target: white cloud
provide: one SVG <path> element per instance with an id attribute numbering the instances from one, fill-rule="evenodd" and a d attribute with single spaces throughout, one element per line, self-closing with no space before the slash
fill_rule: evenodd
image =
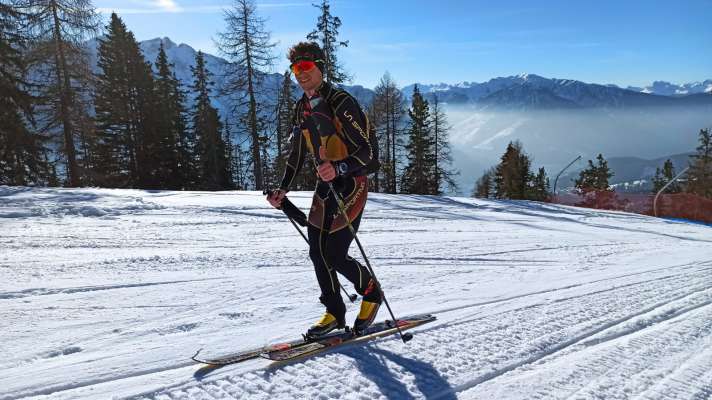
<path id="1" fill-rule="evenodd" d="M 181 11 L 181 7 L 177 4 L 175 0 L 155 0 L 151 2 L 157 7 L 169 12 L 177 12 Z"/>
<path id="2" fill-rule="evenodd" d="M 125 5 L 128 1 L 117 2 L 117 6 L 113 7 L 105 3 L 115 3 L 111 1 L 98 1 L 99 4 L 98 11 L 102 13 L 108 13 L 115 12 L 121 14 L 144 14 L 167 13 L 215 13 L 231 7 L 231 3 L 207 5 L 182 6 L 175 0 L 130 0 L 131 7 L 123 7 L 118 4 Z M 284 2 L 280 3 L 257 3 L 257 8 L 281 8 L 311 6 L 310 2 Z"/>
<path id="3" fill-rule="evenodd" d="M 131 0 L 129 1 L 116 2 L 112 1 L 99 1 L 98 11 L 102 13 L 108 13 L 115 12 L 121 14 L 142 14 L 165 13 L 179 13 L 185 10 L 174 0 Z M 128 2 L 132 7 L 124 7 Z"/>

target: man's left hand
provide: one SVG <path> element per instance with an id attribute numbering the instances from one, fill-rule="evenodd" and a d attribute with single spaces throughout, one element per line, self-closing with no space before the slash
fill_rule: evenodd
<path id="1" fill-rule="evenodd" d="M 325 161 L 317 167 L 317 171 L 319 176 L 323 181 L 328 182 L 332 181 L 337 176 L 336 171 L 333 165 L 330 161 Z"/>

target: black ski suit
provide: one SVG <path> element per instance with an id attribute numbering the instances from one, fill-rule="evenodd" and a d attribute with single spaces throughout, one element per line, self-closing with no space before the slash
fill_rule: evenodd
<path id="1" fill-rule="evenodd" d="M 324 159 L 333 162 L 339 174 L 332 182 L 334 187 L 343 199 L 349 220 L 354 229 L 358 229 L 366 200 L 368 187 L 365 169 L 375 155 L 368 139 L 369 131 L 368 119 L 354 98 L 343 90 L 333 87 L 325 81 L 317 91 L 317 95 L 310 100 L 305 93 L 295 106 L 293 120 L 295 129 L 290 139 L 291 148 L 280 189 L 287 191 L 304 163 L 306 152 L 310 152 L 316 159 L 321 146 Z M 308 220 L 308 232 L 310 255 L 321 291 L 320 300 L 331 314 L 341 321 L 345 313 L 345 306 L 341 297 L 337 271 L 352 283 L 359 294 L 363 295 L 371 278 L 370 271 L 348 255 L 348 250 L 353 238 L 346 219 L 340 211 L 336 200 L 327 183 L 318 179 Z"/>

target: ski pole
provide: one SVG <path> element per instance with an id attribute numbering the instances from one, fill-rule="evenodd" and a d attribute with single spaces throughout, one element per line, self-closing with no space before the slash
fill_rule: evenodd
<path id="1" fill-rule="evenodd" d="M 401 338 L 404 343 L 410 341 L 413 337 L 412 333 L 409 332 L 404 334 L 401 330 L 384 293 L 372 267 L 358 238 L 357 234 L 350 221 L 343 202 L 342 198 L 334 188 L 333 183 L 330 181 L 325 183 L 327 183 L 331 192 L 334 196 L 340 211 L 345 219 L 354 239 L 357 244 L 367 266 L 374 280 L 384 302 L 394 322 L 395 327 Z M 313 162 L 317 163 L 316 158 Z"/>
<path id="2" fill-rule="evenodd" d="M 299 227 L 292 217 L 285 212 L 285 214 L 291 223 L 303 238 L 309 246 L 309 240 L 303 232 Z M 343 286 L 339 281 L 339 286 L 346 296 L 349 298 L 350 302 L 354 303 L 359 297 L 355 294 L 350 294 Z M 267 195 L 269 192 L 267 189 L 263 190 L 263 194 Z"/>

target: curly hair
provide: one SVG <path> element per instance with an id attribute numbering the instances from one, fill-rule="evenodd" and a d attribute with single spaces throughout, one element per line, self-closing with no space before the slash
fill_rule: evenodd
<path id="1" fill-rule="evenodd" d="M 308 59 L 313 61 L 321 60 L 323 64 L 324 54 L 322 50 L 319 45 L 315 42 L 299 42 L 290 48 L 288 54 L 288 58 L 291 64 L 300 59 Z"/>

